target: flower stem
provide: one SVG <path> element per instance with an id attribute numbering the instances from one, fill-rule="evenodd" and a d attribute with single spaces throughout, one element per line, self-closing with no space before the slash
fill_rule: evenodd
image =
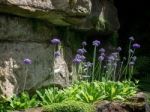
<path id="1" fill-rule="evenodd" d="M 96 53 L 96 45 L 94 48 L 93 57 L 93 61 L 92 74 L 92 82 L 94 80 L 95 76 L 95 65 Z"/>

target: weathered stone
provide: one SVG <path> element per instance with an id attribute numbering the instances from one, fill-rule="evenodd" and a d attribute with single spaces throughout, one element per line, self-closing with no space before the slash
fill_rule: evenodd
<path id="1" fill-rule="evenodd" d="M 42 24 L 39 22 L 34 21 L 26 19 L 14 17 L 6 16 L 2 16 L 1 14 L 0 23 L 0 94 L 7 96 L 11 96 L 15 93 L 17 94 L 23 90 L 23 87 L 25 79 L 25 75 L 27 74 L 27 80 L 25 90 L 35 89 L 52 84 L 55 84 L 62 87 L 68 85 L 69 81 L 69 74 L 67 65 L 64 59 L 63 55 L 62 55 L 58 58 L 53 59 L 53 48 L 54 48 L 49 42 L 53 35 L 57 34 L 57 32 L 54 27 L 48 27 L 44 24 Z M 28 66 L 26 66 L 23 63 L 24 58 L 29 58 L 32 60 L 32 64 Z M 53 78 L 53 69 L 57 72 Z M 27 67 L 27 73 L 26 71 L 26 67 Z"/>
<path id="2" fill-rule="evenodd" d="M 25 81 L 25 75 L 27 75 L 27 80 L 25 88 L 27 90 L 37 88 L 51 84 L 56 84 L 61 86 L 65 86 L 68 84 L 69 80 L 67 65 L 63 59 L 63 57 L 59 57 L 59 58 L 55 60 L 55 65 L 53 65 L 54 61 L 53 56 L 53 52 L 52 46 L 46 47 L 47 46 L 46 44 L 34 43 L 28 43 L 22 42 L 20 43 L 1 43 L 0 46 L 0 88 L 1 94 L 8 96 L 13 95 L 13 93 L 17 93 L 23 90 L 23 86 Z M 31 65 L 24 65 L 23 62 L 24 58 L 29 58 L 33 61 Z M 56 71 L 55 75 L 53 79 L 53 67 L 55 72 Z"/>
<path id="3" fill-rule="evenodd" d="M 139 93 L 137 94 L 128 101 L 130 102 L 111 101 L 113 102 L 109 101 L 105 101 L 97 102 L 95 103 L 96 111 L 97 112 L 111 112 L 109 111 L 114 112 L 149 112 L 149 106 L 147 104 L 146 98 L 144 94 L 143 93 Z M 141 100 L 141 98 L 143 99 L 145 100 Z M 135 99 L 137 100 L 132 100 Z"/>
<path id="4" fill-rule="evenodd" d="M 12 14 L 24 17 L 34 18 L 41 19 L 48 22 L 52 24 L 64 26 L 71 26 L 75 28 L 80 29 L 89 30 L 94 28 L 100 31 L 109 32 L 113 32 L 118 30 L 119 28 L 119 23 L 116 9 L 111 1 L 107 0 L 101 0 L 103 1 L 97 0 L 62 0 L 64 1 L 56 0 L 0 0 L 0 12 L 5 13 Z"/>

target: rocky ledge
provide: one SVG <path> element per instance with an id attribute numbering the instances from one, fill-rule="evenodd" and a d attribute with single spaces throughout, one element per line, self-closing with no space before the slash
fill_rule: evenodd
<path id="1" fill-rule="evenodd" d="M 87 30 L 95 28 L 96 29 L 101 31 L 114 32 L 118 30 L 119 28 L 119 23 L 117 15 L 117 11 L 114 5 L 112 0 L 0 0 L 0 13 L 4 13 L 11 14 L 24 17 L 34 18 L 41 19 L 55 25 L 66 26 L 71 26 L 78 29 L 82 29 Z"/>

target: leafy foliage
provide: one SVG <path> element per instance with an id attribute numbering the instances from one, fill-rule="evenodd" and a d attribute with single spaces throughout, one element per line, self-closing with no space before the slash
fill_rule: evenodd
<path id="1" fill-rule="evenodd" d="M 11 99 L 10 99 L 9 103 L 10 101 L 10 105 L 11 109 L 24 109 L 32 107 L 35 107 L 39 105 L 39 101 L 37 99 L 37 95 L 35 95 L 31 97 L 29 95 L 27 92 L 23 92 L 19 95 L 21 96 L 16 96 L 16 95 Z"/>
<path id="2" fill-rule="evenodd" d="M 137 90 L 137 86 L 133 83 L 128 81 L 120 82 L 115 82 L 111 81 L 105 82 L 100 82 L 96 81 L 94 82 L 80 81 L 82 82 L 78 82 L 67 88 L 63 90 L 59 90 L 55 88 L 47 89 L 46 89 L 43 91 L 37 91 L 37 93 L 41 99 L 41 105 L 48 105 L 54 103 L 59 103 L 65 101 L 79 101 L 88 103 L 92 103 L 98 100 L 119 100 L 124 101 L 135 94 Z"/>
<path id="3" fill-rule="evenodd" d="M 133 83 L 128 81 L 120 82 L 115 82 L 111 81 L 105 82 L 94 82 L 88 83 L 90 82 L 82 81 L 84 82 L 80 82 L 76 84 L 75 84 L 69 88 L 63 91 L 65 91 L 66 92 L 69 99 L 80 101 L 84 102 L 91 103 L 98 100 L 121 100 L 123 101 L 132 96 L 136 93 L 137 89 L 136 85 Z M 70 96 L 69 94 L 70 92 Z"/>
<path id="4" fill-rule="evenodd" d="M 47 89 L 41 90 L 37 90 L 36 92 L 39 97 L 41 101 L 41 103 L 39 104 L 44 105 L 48 105 L 54 103 L 59 103 L 63 101 L 64 99 L 65 101 L 66 96 L 64 95 L 64 91 L 62 90 L 58 90 L 58 88 L 49 88 Z"/>

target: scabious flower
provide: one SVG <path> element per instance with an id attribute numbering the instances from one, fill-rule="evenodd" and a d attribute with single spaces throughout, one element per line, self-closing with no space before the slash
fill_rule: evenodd
<path id="1" fill-rule="evenodd" d="M 80 58 L 82 61 L 85 61 L 86 57 L 83 55 L 81 55 Z"/>
<path id="2" fill-rule="evenodd" d="M 100 41 L 96 40 L 94 42 L 93 40 L 93 45 L 97 47 L 100 45 Z"/>
<path id="3" fill-rule="evenodd" d="M 54 54 L 55 58 L 59 57 L 61 55 L 60 52 L 61 51 L 58 51 L 54 52 Z"/>
<path id="4" fill-rule="evenodd" d="M 134 49 L 140 48 L 141 47 L 140 44 L 136 43 L 135 43 L 132 45 Z"/>
<path id="5" fill-rule="evenodd" d="M 99 61 L 103 61 L 104 59 L 104 57 L 103 56 L 99 56 L 98 59 Z"/>
<path id="6" fill-rule="evenodd" d="M 82 55 L 87 51 L 84 49 L 78 49 L 77 52 L 78 54 Z"/>
<path id="7" fill-rule="evenodd" d="M 51 42 L 53 45 L 57 45 L 60 44 L 60 40 L 56 38 L 55 38 L 51 40 Z"/>
<path id="8" fill-rule="evenodd" d="M 93 63 L 89 62 L 87 62 L 85 66 L 85 67 L 89 68 L 93 66 Z"/>
<path id="9" fill-rule="evenodd" d="M 110 56 L 109 55 L 108 60 L 113 61 L 115 60 L 114 56 Z"/>
<path id="10" fill-rule="evenodd" d="M 83 47 L 87 45 L 86 41 L 83 41 L 82 44 Z"/>
<path id="11" fill-rule="evenodd" d="M 130 41 L 134 41 L 134 37 L 132 36 L 130 37 L 129 38 Z"/>
<path id="12" fill-rule="evenodd" d="M 101 53 L 105 53 L 105 49 L 104 48 L 100 48 L 102 49 L 99 49 L 100 54 Z"/>
<path id="13" fill-rule="evenodd" d="M 118 53 L 119 52 L 123 50 L 121 49 L 123 48 L 119 47 L 116 49 Z"/>
<path id="14" fill-rule="evenodd" d="M 82 62 L 82 60 L 77 58 L 76 57 L 73 61 L 73 63 L 78 64 Z"/>
<path id="15" fill-rule="evenodd" d="M 86 57 L 84 55 L 76 54 L 75 59 L 80 59 L 81 61 L 85 61 Z"/>
<path id="16" fill-rule="evenodd" d="M 119 57 L 118 56 L 118 52 L 113 52 L 111 55 L 115 58 Z"/>
<path id="17" fill-rule="evenodd" d="M 25 58 L 23 62 L 25 64 L 32 64 L 32 61 L 30 59 L 26 58 Z"/>
<path id="18" fill-rule="evenodd" d="M 102 53 L 99 55 L 104 56 L 105 56 L 105 53 Z"/>

